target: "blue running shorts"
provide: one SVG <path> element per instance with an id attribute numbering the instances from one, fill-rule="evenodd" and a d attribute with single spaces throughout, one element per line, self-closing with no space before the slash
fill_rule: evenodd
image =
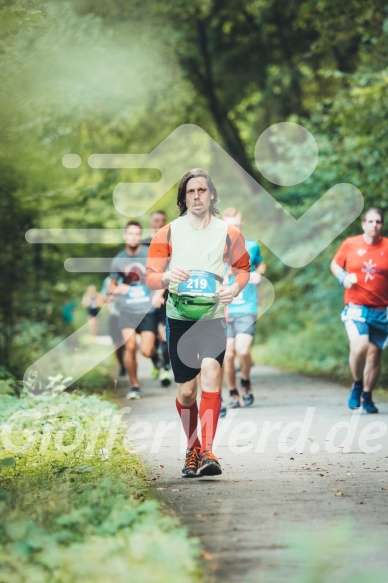
<path id="1" fill-rule="evenodd" d="M 371 343 L 384 350 L 388 345 L 388 309 L 375 309 L 355 304 L 349 303 L 344 309 L 341 315 L 341 319 L 344 323 L 349 340 L 351 341 L 362 335 L 368 335 Z"/>

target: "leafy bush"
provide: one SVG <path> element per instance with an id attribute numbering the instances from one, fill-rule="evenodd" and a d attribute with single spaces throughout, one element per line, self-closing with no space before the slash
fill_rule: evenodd
<path id="1" fill-rule="evenodd" d="M 4 396 L 0 419 L 1 424 L 0 475 L 0 580 L 4 583 L 71 583 L 84 582 L 102 583 L 132 581 L 137 583 L 162 582 L 190 582 L 198 579 L 198 541 L 188 539 L 186 530 L 179 526 L 176 520 L 161 513 L 159 502 L 153 499 L 147 486 L 145 470 L 128 448 L 122 421 L 128 409 L 119 411 L 112 405 L 96 397 L 62 393 L 51 404 L 27 397 Z"/>

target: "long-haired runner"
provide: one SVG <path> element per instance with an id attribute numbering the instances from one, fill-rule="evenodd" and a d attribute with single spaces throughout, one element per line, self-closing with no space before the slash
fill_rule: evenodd
<path id="1" fill-rule="evenodd" d="M 249 256 L 245 248 L 243 235 L 235 228 L 216 218 L 218 197 L 217 192 L 208 173 L 201 169 L 193 169 L 186 173 L 179 182 L 177 200 L 180 216 L 158 232 L 151 242 L 147 265 L 146 285 L 151 289 L 169 288 L 167 304 L 168 344 L 172 368 L 178 387 L 176 405 L 187 439 L 187 450 L 182 476 L 187 477 L 217 475 L 222 473 L 221 467 L 212 450 L 221 404 L 221 371 L 226 347 L 225 308 L 249 281 Z M 226 262 L 230 265 L 236 278 L 231 286 L 222 285 Z M 196 378 L 199 372 L 202 390 L 199 409 L 197 403 L 197 385 Z M 201 424 L 201 436 L 197 435 L 198 416 Z"/>

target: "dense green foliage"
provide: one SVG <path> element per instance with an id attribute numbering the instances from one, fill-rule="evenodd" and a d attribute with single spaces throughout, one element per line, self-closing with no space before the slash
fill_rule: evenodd
<path id="1" fill-rule="evenodd" d="M 175 520 L 161 512 L 160 505 L 149 493 L 145 471 L 124 441 L 125 433 L 121 422 L 123 418 L 113 405 L 94 396 L 86 397 L 62 394 L 51 405 L 26 397 L 3 396 L 0 417 L 1 432 L 0 457 L 0 580 L 5 583 L 30 583 L 123 582 L 129 579 L 138 582 L 190 582 L 198 580 L 197 566 L 199 551 L 196 541 L 188 539 L 186 531 L 180 527 Z"/>
<path id="2" fill-rule="evenodd" d="M 66 257 L 111 257 L 121 244 L 28 244 L 23 235 L 30 228 L 121 228 L 128 218 L 117 213 L 111 195 L 118 181 L 158 179 L 143 171 L 90 169 L 86 157 L 95 152 L 149 152 L 180 124 L 195 123 L 202 127 L 257 179 L 296 217 L 304 213 L 327 189 L 339 182 L 349 182 L 361 189 L 367 206 L 388 207 L 386 160 L 387 154 L 388 14 L 386 4 L 380 0 L 301 0 L 284 3 L 280 0 L 207 1 L 119 0 L 69 0 L 59 3 L 52 0 L 3 0 L 0 4 L 0 65 L 3 73 L 0 88 L 0 127 L 3 140 L 0 147 L 1 271 L 7 283 L 0 293 L 0 358 L 5 368 L 20 378 L 28 364 L 58 342 L 67 333 L 60 314 L 64 301 L 79 300 L 88 283 L 101 284 L 104 274 L 71 274 L 62 267 Z M 267 353 L 279 355 L 284 365 L 299 352 L 301 370 L 333 374 L 346 367 L 346 340 L 338 319 L 342 291 L 329 273 L 328 265 L 339 240 L 302 271 L 286 267 L 263 246 L 269 277 L 276 289 L 275 304 L 262 320 L 260 342 L 268 341 Z M 299 122 L 312 132 L 319 146 L 319 163 L 312 177 L 294 187 L 275 187 L 260 176 L 253 157 L 256 139 L 270 124 L 282 121 Z M 155 205 L 167 209 L 169 219 L 175 216 L 174 192 L 169 192 Z M 63 154 L 80 154 L 81 167 L 67 170 L 60 164 Z M 261 240 L 252 218 L 245 216 L 246 235 Z M 144 213 L 141 200 L 132 200 L 132 217 Z M 359 224 L 354 224 L 340 238 L 359 232 Z M 318 365 L 311 365 L 310 353 L 320 354 Z M 150 209 L 140 218 L 147 227 Z"/>

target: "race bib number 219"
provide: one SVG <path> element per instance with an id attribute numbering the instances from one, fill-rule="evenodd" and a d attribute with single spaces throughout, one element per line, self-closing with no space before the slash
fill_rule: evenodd
<path id="1" fill-rule="evenodd" d="M 178 294 L 204 295 L 215 295 L 216 291 L 216 280 L 214 274 L 206 271 L 194 270 L 190 270 L 190 279 L 187 281 L 178 285 Z"/>

